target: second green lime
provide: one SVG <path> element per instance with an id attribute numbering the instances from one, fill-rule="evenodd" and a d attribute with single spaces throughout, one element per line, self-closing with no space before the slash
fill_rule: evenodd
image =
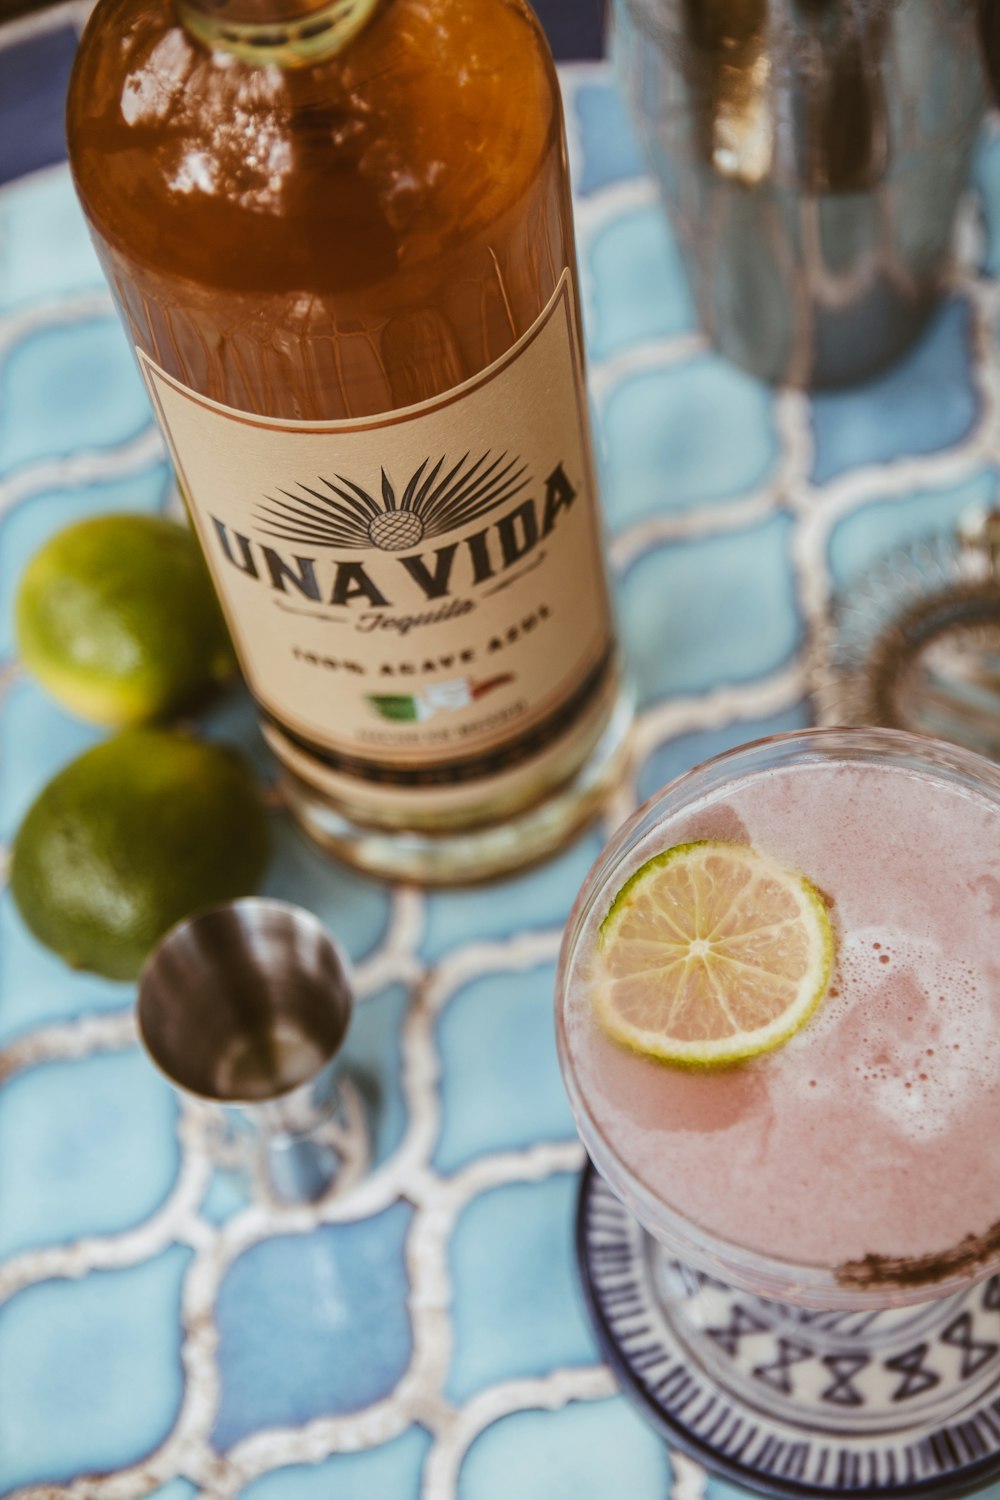
<path id="1" fill-rule="evenodd" d="M 156 729 L 132 729 L 105 741 L 71 762 L 48 783 L 26 814 L 12 846 L 10 886 L 22 918 L 37 938 L 72 965 L 118 979 L 134 979 L 153 944 L 176 922 L 197 909 L 254 893 L 258 887 L 269 858 L 270 834 L 258 784 L 241 756 L 231 748 Z"/>
<path id="2" fill-rule="evenodd" d="M 15 622 L 21 658 L 26 668 L 61 705 L 81 717 L 106 725 L 127 726 L 161 719 L 185 708 L 235 672 L 236 664 L 220 610 L 196 541 L 188 528 L 161 517 L 137 514 L 112 514 L 79 521 L 56 534 L 34 556 L 22 576 L 15 604 Z"/>

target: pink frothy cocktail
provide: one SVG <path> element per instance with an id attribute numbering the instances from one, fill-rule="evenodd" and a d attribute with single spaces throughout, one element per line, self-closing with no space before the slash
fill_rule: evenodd
<path id="1" fill-rule="evenodd" d="M 559 1053 L 583 1140 L 608 1183 L 651 1232 L 681 1258 L 753 1289 L 829 1305 L 926 1298 L 981 1275 L 1000 1257 L 1000 771 L 977 757 L 929 741 L 878 731 L 821 731 L 778 738 L 722 757 L 675 783 L 616 837 L 583 891 L 564 943 L 558 1019 Z M 768 1055 L 723 1070 L 688 1071 L 633 1055 L 608 1038 L 593 1017 L 592 994 L 601 977 L 595 932 L 628 875 L 660 850 L 702 837 L 743 842 L 808 877 L 829 901 L 837 947 L 833 987 L 800 1034 Z"/>

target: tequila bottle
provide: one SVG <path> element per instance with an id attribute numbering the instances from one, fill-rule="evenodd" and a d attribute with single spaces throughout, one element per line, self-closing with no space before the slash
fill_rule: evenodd
<path id="1" fill-rule="evenodd" d="M 563 126 L 555 69 L 535 17 L 518 0 L 102 0 L 81 41 L 67 105 L 70 157 L 78 194 L 167 443 L 292 809 L 309 832 L 360 865 L 392 875 L 442 882 L 491 875 L 547 852 L 591 815 L 623 761 L 629 714 L 616 651 L 590 445 Z"/>

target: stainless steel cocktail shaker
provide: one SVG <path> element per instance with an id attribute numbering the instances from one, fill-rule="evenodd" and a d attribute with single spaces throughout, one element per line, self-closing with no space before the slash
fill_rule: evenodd
<path id="1" fill-rule="evenodd" d="M 947 276 L 956 212 L 985 103 L 985 79 L 974 0 L 614 0 L 613 55 L 642 140 L 661 187 L 683 255 L 704 330 L 722 352 L 765 379 L 802 385 L 836 384 L 861 378 L 897 355 L 923 327 Z"/>

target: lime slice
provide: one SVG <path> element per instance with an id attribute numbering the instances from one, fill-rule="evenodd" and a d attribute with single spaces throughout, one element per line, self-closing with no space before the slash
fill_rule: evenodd
<path id="1" fill-rule="evenodd" d="M 701 1068 L 728 1064 L 772 1050 L 789 1039 L 804 1025 L 828 989 L 834 950 L 832 926 L 823 900 L 810 881 L 749 847 L 717 841 L 702 841 L 673 847 L 646 862 L 618 893 L 598 932 L 601 970 L 595 1001 L 597 1018 L 610 1036 L 628 1049 L 665 1062 Z"/>

